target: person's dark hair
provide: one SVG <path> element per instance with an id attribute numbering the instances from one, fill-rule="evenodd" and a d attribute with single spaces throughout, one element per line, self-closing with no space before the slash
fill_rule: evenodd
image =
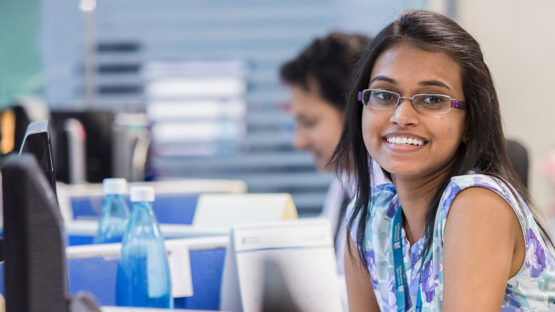
<path id="1" fill-rule="evenodd" d="M 350 233 L 358 216 L 357 229 L 357 247 L 360 259 L 367 267 L 367 262 L 363 254 L 363 246 L 371 194 L 370 184 L 371 166 L 371 158 L 364 144 L 362 135 L 361 120 L 363 105 L 357 101 L 357 92 L 368 88 L 371 71 L 378 56 L 391 47 L 401 42 L 411 44 L 425 51 L 446 53 L 460 65 L 463 90 L 467 107 L 467 116 L 466 120 L 469 139 L 467 143 L 460 144 L 448 173 L 438 188 L 428 209 L 426 221 L 425 246 L 421 255 L 425 256 L 431 247 L 434 221 L 441 196 L 451 177 L 466 174 L 469 170 L 477 168 L 482 173 L 496 177 L 513 186 L 515 191 L 524 199 L 539 222 L 538 213 L 534 208 L 527 190 L 520 181 L 510 163 L 507 153 L 498 100 L 491 75 L 485 62 L 479 45 L 473 37 L 452 20 L 442 15 L 428 11 L 414 10 L 405 12 L 395 21 L 382 30 L 374 39 L 370 48 L 364 53 L 354 72 L 352 86 L 347 98 L 346 117 L 341 139 L 331 160 L 339 172 L 349 171 L 357 183 L 357 198 L 352 216 L 348 223 Z M 544 228 L 540 225 L 543 237 L 549 243 L 553 245 Z"/>
<path id="2" fill-rule="evenodd" d="M 350 87 L 351 75 L 356 63 L 364 50 L 370 41 L 370 37 L 360 34 L 350 34 L 339 32 L 333 32 L 323 38 L 317 38 L 308 45 L 297 57 L 281 66 L 280 75 L 283 82 L 289 85 L 296 85 L 308 91 L 315 87 L 322 98 L 331 103 L 339 112 L 343 113 L 345 109 L 345 101 L 346 93 Z"/>

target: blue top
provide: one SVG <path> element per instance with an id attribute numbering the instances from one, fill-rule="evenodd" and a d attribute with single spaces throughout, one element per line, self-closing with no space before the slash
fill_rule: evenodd
<path id="1" fill-rule="evenodd" d="M 471 174 L 462 176 L 453 177 L 443 194 L 438 207 L 434 228 L 432 245 L 421 275 L 422 260 L 419 256 L 423 248 L 425 238 L 421 239 L 410 246 L 403 228 L 401 235 L 404 266 L 409 295 L 405 303 L 409 311 L 414 311 L 418 292 L 420 292 L 422 303 L 422 311 L 441 311 L 443 293 L 443 243 L 446 219 L 453 200 L 459 192 L 469 187 L 484 187 L 496 192 L 509 203 L 519 220 L 525 240 L 525 257 L 523 265 L 517 274 L 508 280 L 501 311 L 555 311 L 555 259 L 540 234 L 538 226 L 529 209 L 519 196 L 515 198 L 507 185 L 496 178 L 479 174 Z M 393 184 L 389 183 L 376 186 L 372 191 L 371 206 L 366 223 L 365 241 L 363 247 L 372 281 L 374 292 L 381 311 L 397 311 L 397 307 L 392 240 L 393 232 L 393 220 L 395 213 L 400 206 Z M 356 245 L 358 216 L 350 233 Z M 349 219 L 353 212 L 352 205 L 348 209 Z"/>

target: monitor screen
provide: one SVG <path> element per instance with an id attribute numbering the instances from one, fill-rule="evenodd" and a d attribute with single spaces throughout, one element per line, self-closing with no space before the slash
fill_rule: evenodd
<path id="1" fill-rule="evenodd" d="M 85 177 L 86 181 L 96 183 L 102 182 L 103 178 L 113 177 L 113 162 L 112 158 L 113 150 L 113 139 L 112 130 L 114 119 L 114 112 L 110 111 L 51 111 L 52 120 L 53 136 L 58 144 L 54 148 L 54 161 L 57 171 L 59 181 L 71 183 L 70 174 L 68 166 L 71 156 L 69 152 L 68 144 L 66 134 L 66 124 L 67 120 L 72 119 L 79 121 L 82 125 L 86 134 L 85 145 Z"/>
<path id="2" fill-rule="evenodd" d="M 27 128 L 20 150 L 19 154 L 28 153 L 32 154 L 36 159 L 42 172 L 43 172 L 53 191 L 54 195 L 56 195 L 56 184 L 55 172 L 53 162 L 52 150 L 49 124 L 48 120 L 32 122 Z"/>

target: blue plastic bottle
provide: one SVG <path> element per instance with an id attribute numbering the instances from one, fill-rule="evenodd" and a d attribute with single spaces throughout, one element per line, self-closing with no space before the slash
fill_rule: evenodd
<path id="1" fill-rule="evenodd" d="M 171 281 L 167 253 L 157 220 L 152 209 L 152 203 L 154 199 L 154 192 L 152 187 L 133 187 L 131 191 L 132 211 L 122 243 L 122 247 L 118 267 L 116 285 L 116 305 L 123 306 L 172 308 L 174 303 L 171 294 Z"/>
<path id="2" fill-rule="evenodd" d="M 95 239 L 95 243 L 112 243 L 121 242 L 126 229 L 129 216 L 129 209 L 125 200 L 125 195 L 127 192 L 127 183 L 125 179 L 115 178 L 103 179 L 103 188 L 106 196 L 99 222 L 98 230 Z"/>

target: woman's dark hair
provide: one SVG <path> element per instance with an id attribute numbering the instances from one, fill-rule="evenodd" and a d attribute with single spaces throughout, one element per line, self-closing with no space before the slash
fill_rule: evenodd
<path id="1" fill-rule="evenodd" d="M 426 220 L 425 245 L 421 256 L 429 252 L 432 242 L 434 221 L 441 196 L 451 177 L 465 174 L 470 170 L 476 168 L 482 173 L 496 177 L 513 186 L 515 192 L 519 194 L 528 205 L 539 222 L 538 214 L 532 205 L 528 191 L 521 183 L 510 163 L 506 148 L 506 142 L 504 137 L 498 100 L 490 72 L 484 61 L 480 47 L 473 37 L 452 20 L 440 14 L 421 10 L 414 10 L 403 13 L 399 18 L 384 29 L 375 37 L 370 47 L 361 58 L 354 72 L 352 86 L 347 98 L 346 117 L 341 139 L 331 160 L 339 172 L 349 171 L 357 183 L 357 198 L 354 205 L 354 210 L 348 224 L 350 233 L 358 216 L 357 231 L 357 247 L 360 258 L 366 268 L 367 262 L 362 252 L 367 219 L 369 215 L 371 191 L 370 179 L 371 171 L 371 159 L 365 146 L 362 135 L 361 120 L 363 106 L 357 100 L 357 92 L 368 88 L 371 71 L 377 58 L 386 50 L 401 42 L 411 44 L 425 51 L 446 53 L 459 64 L 465 101 L 468 107 L 466 119 L 469 141 L 460 145 L 455 155 L 448 173 L 438 188 L 428 209 Z M 538 223 L 545 239 L 552 244 L 543 227 Z"/>
<path id="2" fill-rule="evenodd" d="M 333 32 L 323 38 L 317 38 L 313 41 L 294 59 L 282 65 L 280 72 L 281 80 L 286 84 L 299 86 L 305 90 L 310 91 L 311 88 L 316 87 L 318 92 L 322 98 L 329 102 L 342 114 L 345 110 L 345 102 L 346 94 L 350 87 L 350 77 L 352 72 L 364 49 L 370 41 L 370 37 L 360 34 L 350 34 L 339 32 Z"/>

